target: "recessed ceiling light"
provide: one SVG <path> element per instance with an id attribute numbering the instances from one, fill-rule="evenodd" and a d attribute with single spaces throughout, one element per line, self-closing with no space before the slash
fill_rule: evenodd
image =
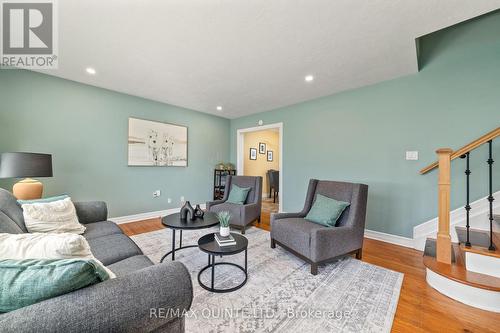
<path id="1" fill-rule="evenodd" d="M 305 76 L 305 81 L 308 82 L 312 82 L 314 80 L 314 76 L 312 75 L 309 75 Z"/>
<path id="2" fill-rule="evenodd" d="M 218 106 L 215 108 L 219 111 L 222 111 L 222 106 Z"/>
<path id="3" fill-rule="evenodd" d="M 87 69 L 86 67 L 86 72 L 91 75 L 95 75 L 96 74 L 96 70 L 94 68 L 88 67 Z"/>

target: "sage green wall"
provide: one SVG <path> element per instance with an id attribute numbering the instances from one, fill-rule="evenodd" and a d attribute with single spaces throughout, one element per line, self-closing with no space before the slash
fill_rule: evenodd
<path id="1" fill-rule="evenodd" d="M 36 73 L 16 70 L 0 70 L 0 151 L 32 151 L 53 153 L 55 178 L 44 179 L 47 195 L 69 192 L 76 200 L 104 200 L 108 202 L 111 215 L 117 216 L 178 207 L 181 194 L 195 202 L 203 202 L 211 197 L 212 169 L 214 164 L 231 156 L 231 161 L 236 162 L 236 129 L 255 126 L 260 118 L 266 123 L 284 122 L 283 158 L 284 210 L 293 211 L 302 208 L 308 178 L 330 179 L 363 182 L 370 185 L 367 224 L 369 229 L 411 237 L 412 227 L 437 215 L 436 171 L 424 176 L 417 174 L 420 168 L 435 160 L 435 148 L 447 146 L 456 148 L 500 125 L 500 15 L 496 13 L 423 38 L 420 43 L 423 68 L 418 74 L 260 114 L 229 121 L 221 118 Z M 189 168 L 127 167 L 127 120 L 129 116 L 180 124 L 189 126 Z M 486 146 L 473 153 L 472 168 L 473 183 L 472 194 L 473 199 L 485 196 L 487 189 L 486 164 Z M 452 207 L 462 206 L 464 197 L 463 161 L 453 161 Z M 500 139 L 493 145 L 496 158 L 494 189 L 500 190 Z M 420 161 L 404 161 L 405 150 L 419 150 Z M 152 199 L 152 191 L 162 189 L 162 197 Z M 9 189 L 13 181 L 1 181 L 0 185 Z M 167 197 L 173 198 L 172 204 L 167 204 Z"/>
<path id="2" fill-rule="evenodd" d="M 258 119 L 267 124 L 279 122 L 284 123 L 283 144 L 283 198 L 285 211 L 297 211 L 303 206 L 308 180 L 312 178 L 360 182 L 369 184 L 369 198 L 367 218 L 367 229 L 411 237 L 413 227 L 437 215 L 437 172 L 419 176 L 420 169 L 436 159 L 435 150 L 439 147 L 457 148 L 500 125 L 500 24 L 500 14 L 498 12 L 428 36 L 421 40 L 423 69 L 417 74 L 271 111 L 231 121 L 231 161 L 236 162 L 236 129 L 257 126 Z M 472 153 L 472 198 L 476 199 L 487 195 L 487 151 L 485 146 Z M 464 161 L 456 159 L 453 163 L 452 208 L 464 205 Z M 500 190 L 500 139 L 493 144 L 497 162 L 494 169 L 494 190 Z M 419 150 L 419 161 L 405 161 L 405 150 Z M 321 73 L 316 73 L 317 79 L 321 81 Z"/>
<path id="3" fill-rule="evenodd" d="M 119 216 L 179 207 L 180 195 L 196 203 L 202 203 L 211 198 L 211 188 L 213 180 L 213 166 L 218 162 L 229 158 L 229 120 L 185 109 L 151 101 L 37 73 L 19 70 L 0 70 L 0 151 L 28 151 L 53 153 L 54 177 L 43 179 L 47 196 L 67 192 L 76 200 L 105 200 L 108 204 L 111 216 Z M 184 125 L 188 126 L 188 167 L 127 167 L 127 143 L 128 117 L 135 117 Z M 152 192 L 158 189 L 162 191 L 162 197 L 153 199 Z M 13 181 L 2 181 L 0 185 L 9 189 Z M 171 204 L 166 203 L 169 196 L 174 200 Z"/>

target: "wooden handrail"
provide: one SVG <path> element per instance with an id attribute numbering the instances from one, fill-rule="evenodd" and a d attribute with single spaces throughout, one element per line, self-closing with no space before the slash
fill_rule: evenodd
<path id="1" fill-rule="evenodd" d="M 451 155 L 451 161 L 475 149 L 485 143 L 496 138 L 496 137 L 500 136 L 500 127 L 497 128 L 484 135 L 468 144 L 455 151 Z M 424 174 L 432 170 L 438 166 L 438 161 L 435 162 L 420 170 L 420 174 Z"/>

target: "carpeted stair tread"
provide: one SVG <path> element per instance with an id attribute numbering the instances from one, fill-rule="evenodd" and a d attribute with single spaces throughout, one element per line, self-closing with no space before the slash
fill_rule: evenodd
<path id="1" fill-rule="evenodd" d="M 471 228 L 469 231 L 469 238 L 471 245 L 476 246 L 485 247 L 489 247 L 490 239 L 489 232 L 485 230 L 473 229 Z M 455 228 L 458 238 L 459 244 L 465 244 L 467 239 L 466 231 L 466 227 L 460 226 L 456 226 Z"/>
<path id="2" fill-rule="evenodd" d="M 486 230 L 470 229 L 469 239 L 470 237 L 471 246 L 469 247 L 465 246 L 466 240 L 466 228 L 461 226 L 455 227 L 459 241 L 461 252 L 470 252 L 488 256 L 491 256 L 500 258 L 500 233 L 496 232 L 493 232 L 493 243 L 495 247 L 494 251 L 489 250 L 490 238 L 489 232 Z"/>

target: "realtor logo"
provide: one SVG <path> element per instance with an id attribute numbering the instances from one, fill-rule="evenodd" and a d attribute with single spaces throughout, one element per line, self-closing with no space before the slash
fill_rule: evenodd
<path id="1" fill-rule="evenodd" d="M 53 69 L 57 68 L 57 43 L 55 7 L 55 0 L 30 0 L 29 2 L 12 0 L 1 0 L 1 6 L 2 29 L 1 38 L 1 58 L 0 67 L 7 68 L 48 69 Z"/>

